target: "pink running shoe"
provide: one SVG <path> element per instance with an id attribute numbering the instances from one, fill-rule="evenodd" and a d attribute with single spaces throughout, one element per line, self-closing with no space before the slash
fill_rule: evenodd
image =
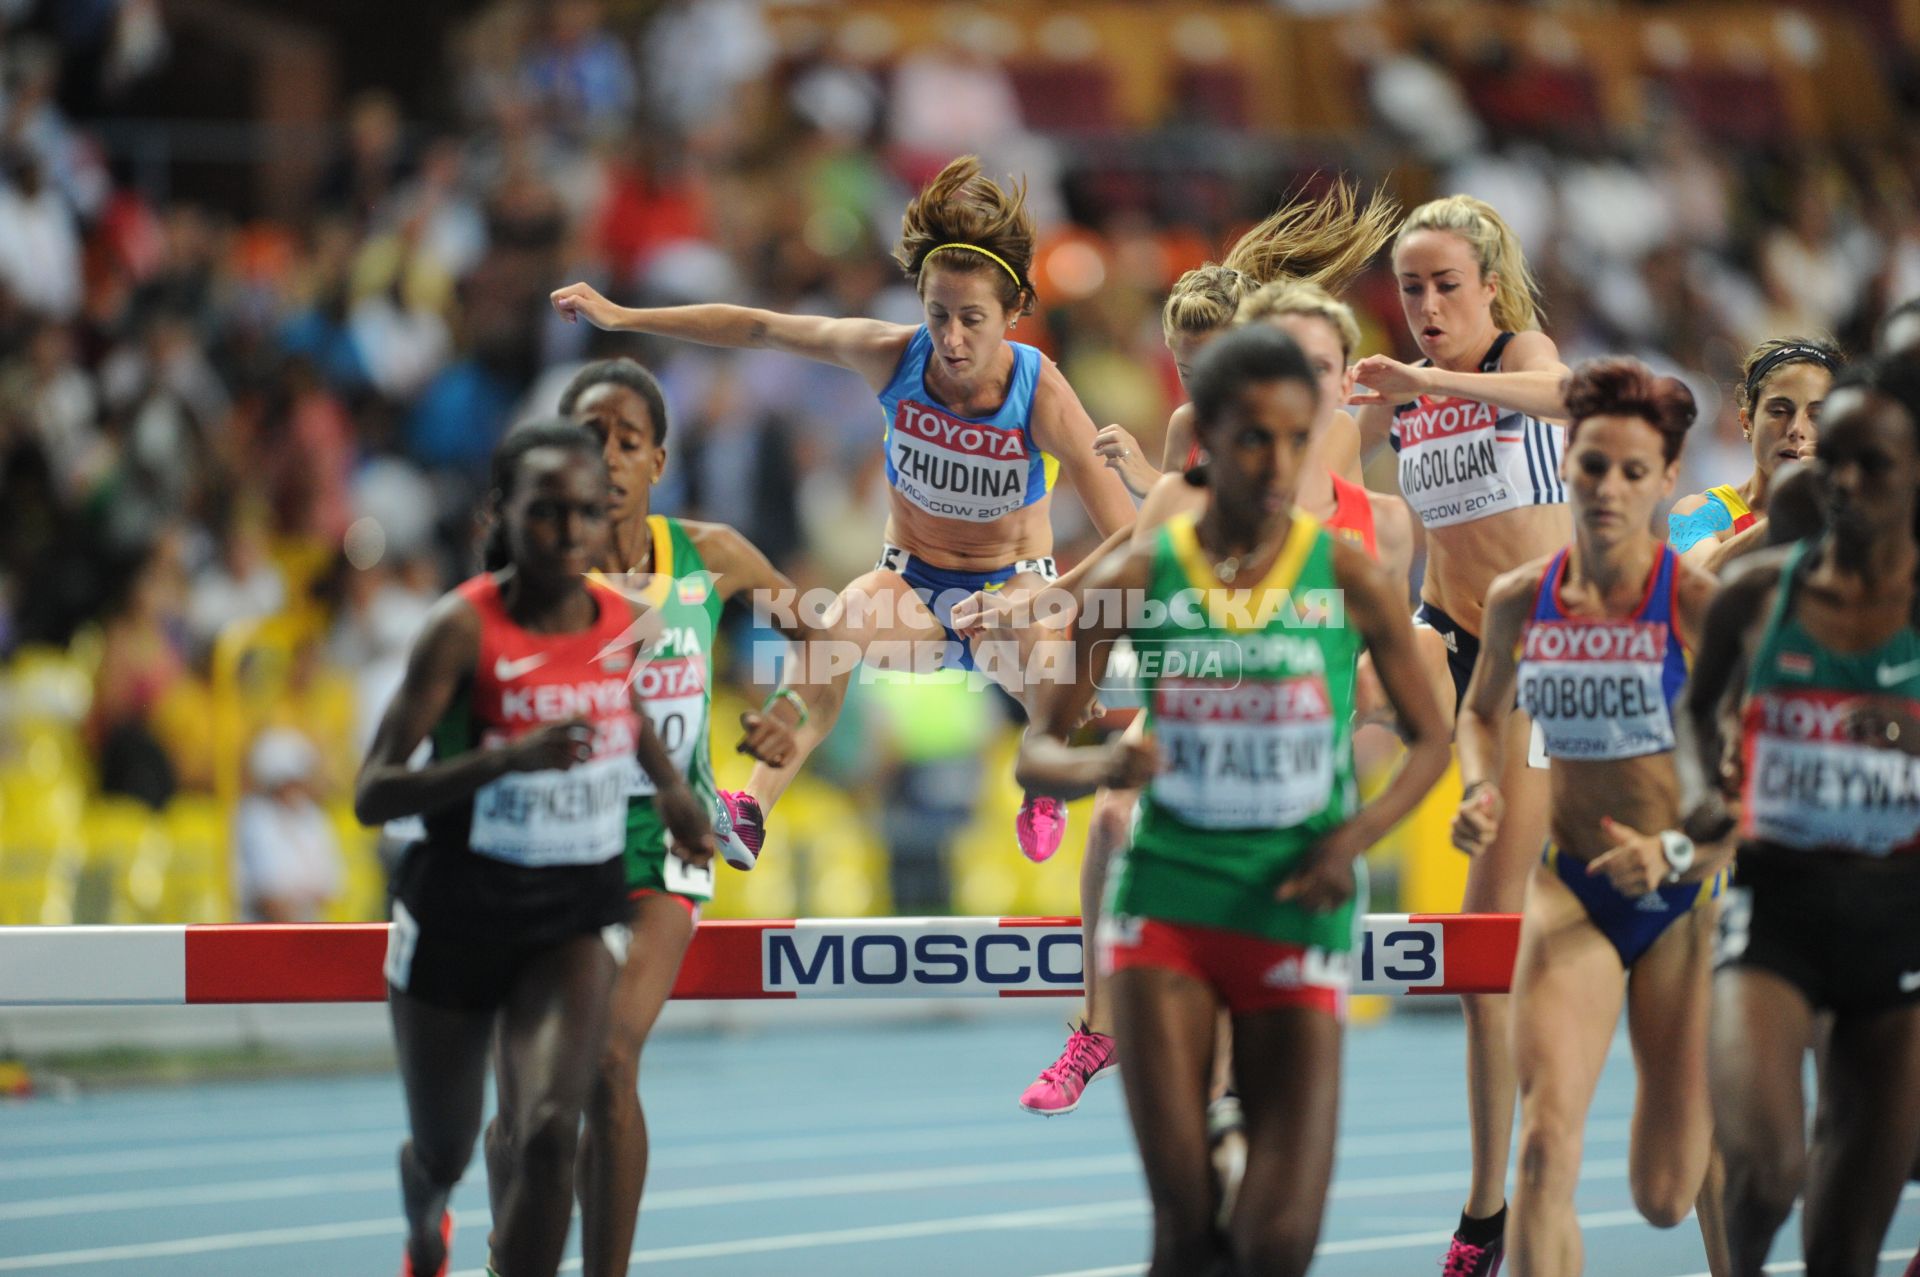
<path id="1" fill-rule="evenodd" d="M 1117 1068 L 1114 1039 L 1109 1035 L 1090 1031 L 1084 1020 L 1072 1032 L 1060 1057 L 1042 1072 L 1020 1097 L 1020 1106 L 1027 1111 L 1048 1117 L 1070 1113 L 1076 1109 L 1087 1084 Z"/>
<path id="2" fill-rule="evenodd" d="M 754 868 L 765 839 L 765 819 L 757 800 L 745 792 L 720 790 L 718 794 L 724 809 L 724 820 L 716 822 L 715 833 L 724 859 L 735 869 L 745 871 Z"/>
<path id="3" fill-rule="evenodd" d="M 1026 795 L 1016 819 L 1017 840 L 1021 851 L 1032 863 L 1043 863 L 1052 857 L 1059 848 L 1067 826 L 1066 806 L 1058 798 Z"/>
<path id="4" fill-rule="evenodd" d="M 1456 1234 L 1443 1261 L 1442 1277 L 1497 1277 L 1504 1258 L 1503 1238 L 1494 1240 L 1486 1248 L 1465 1243 Z"/>

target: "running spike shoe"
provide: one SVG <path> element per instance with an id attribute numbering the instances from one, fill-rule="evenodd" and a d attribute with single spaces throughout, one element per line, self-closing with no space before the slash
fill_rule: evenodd
<path id="1" fill-rule="evenodd" d="M 1043 863 L 1052 857 L 1059 848 L 1067 826 L 1067 812 L 1064 803 L 1057 798 L 1026 795 L 1016 819 L 1016 833 L 1020 850 L 1032 863 Z"/>
<path id="2" fill-rule="evenodd" d="M 1443 1261 L 1442 1277 L 1497 1277 L 1504 1258 L 1504 1238 L 1496 1238 L 1484 1247 L 1468 1244 L 1456 1234 Z"/>
<path id="3" fill-rule="evenodd" d="M 1040 1073 L 1019 1099 L 1020 1106 L 1027 1111 L 1048 1117 L 1069 1113 L 1076 1109 L 1088 1083 L 1117 1069 L 1114 1040 L 1110 1035 L 1092 1032 L 1083 1020 L 1071 1033 L 1059 1058 Z"/>
<path id="4" fill-rule="evenodd" d="M 451 1244 L 455 1228 L 454 1216 L 451 1210 L 445 1210 L 442 1215 L 439 1230 L 444 1249 L 443 1261 L 431 1277 L 447 1277 L 450 1271 L 451 1251 Z M 421 1277 L 414 1268 L 410 1250 L 404 1250 L 403 1257 L 402 1277 Z"/>
<path id="5" fill-rule="evenodd" d="M 735 869 L 745 871 L 754 868 L 765 839 L 765 817 L 756 799 L 744 791 L 721 791 L 717 792 L 724 809 L 722 820 L 716 822 L 715 833 L 724 859 Z"/>

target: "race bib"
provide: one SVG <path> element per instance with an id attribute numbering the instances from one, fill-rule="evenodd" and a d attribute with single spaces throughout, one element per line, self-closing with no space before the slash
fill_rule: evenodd
<path id="1" fill-rule="evenodd" d="M 662 879 L 665 890 L 671 893 L 708 899 L 713 896 L 714 872 L 711 860 L 706 866 L 696 866 L 681 857 L 670 843 L 664 858 Z"/>
<path id="2" fill-rule="evenodd" d="M 932 515 L 976 522 L 991 522 L 1024 507 L 1034 460 L 1022 431 L 965 421 L 924 404 L 904 399 L 898 406 L 887 441 L 889 476 L 896 490 L 914 505 Z"/>
<path id="3" fill-rule="evenodd" d="M 482 787 L 475 795 L 470 845 L 474 851 L 490 858 L 528 867 L 597 864 L 619 854 L 624 844 L 626 809 L 637 769 L 630 745 L 624 754 L 609 752 L 569 769 L 507 774 Z"/>
<path id="4" fill-rule="evenodd" d="M 1298 824 L 1328 808 L 1333 792 L 1335 730 L 1325 680 L 1318 674 L 1271 681 L 1234 684 L 1199 680 L 1162 680 L 1155 690 L 1153 731 L 1167 765 L 1152 781 L 1154 800 L 1184 822 L 1199 828 L 1280 828 Z"/>
<path id="5" fill-rule="evenodd" d="M 1554 758 L 1593 761 L 1625 759 L 1674 749 L 1675 738 L 1663 684 L 1670 629 L 1657 621 L 1608 623 L 1545 621 L 1529 624 L 1522 647 L 1518 700 L 1544 738 L 1546 753 Z"/>
<path id="6" fill-rule="evenodd" d="M 1475 520 L 1522 506 L 1521 494 L 1502 472 L 1497 451 L 1501 442 L 1520 443 L 1522 436 L 1517 430 L 1509 441 L 1497 435 L 1498 410 L 1491 405 L 1464 400 L 1426 398 L 1395 416 L 1401 488 L 1408 503 L 1426 527 L 1441 527 Z"/>
<path id="7" fill-rule="evenodd" d="M 709 701 L 706 657 L 702 653 L 682 656 L 656 658 L 637 665 L 632 676 L 640 694 L 642 710 L 662 742 L 677 774 L 684 776 L 691 772 L 696 751 L 706 738 Z M 635 767 L 635 795 L 650 795 L 656 792 L 655 784 L 642 768 Z"/>
<path id="8" fill-rule="evenodd" d="M 1747 707 L 1748 767 L 1743 809 L 1746 836 L 1806 850 L 1838 849 L 1882 857 L 1920 842 L 1920 759 L 1884 745 L 1884 727 L 1892 717 L 1911 723 L 1919 706 L 1909 700 L 1811 691 L 1785 694 L 1775 691 L 1754 698 Z"/>

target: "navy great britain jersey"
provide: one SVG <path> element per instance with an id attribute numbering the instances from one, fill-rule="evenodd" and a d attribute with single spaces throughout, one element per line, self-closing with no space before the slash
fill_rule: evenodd
<path id="1" fill-rule="evenodd" d="M 1425 527 L 1435 528 L 1473 521 L 1519 508 L 1564 503 L 1568 498 L 1558 472 L 1564 444 L 1564 428 L 1517 412 L 1458 397 L 1424 395 L 1394 407 L 1389 439 L 1397 454 L 1402 493 Z M 1501 332 L 1478 367 L 1481 373 L 1496 373 L 1513 333 Z"/>
<path id="2" fill-rule="evenodd" d="M 1563 548 L 1550 562 L 1538 586 L 1534 608 L 1520 643 L 1518 675 L 1520 703 L 1543 733 L 1549 758 L 1586 761 L 1613 761 L 1673 750 L 1675 743 L 1671 708 L 1688 675 L 1687 656 L 1674 623 L 1679 558 L 1663 543 L 1639 609 L 1628 618 L 1567 617 L 1556 604 L 1566 569 L 1569 551 Z"/>
<path id="3" fill-rule="evenodd" d="M 972 522 L 991 523 L 1041 499 L 1053 488 L 1059 462 L 1036 445 L 1031 432 L 1032 409 L 1041 366 L 1041 353 L 1032 346 L 1009 341 L 1015 360 L 1006 398 L 998 411 L 988 418 L 961 417 L 938 405 L 925 386 L 925 369 L 935 352 L 927 327 L 917 327 L 889 384 L 878 396 L 885 415 L 885 460 L 888 483 L 905 499 L 928 514 Z"/>

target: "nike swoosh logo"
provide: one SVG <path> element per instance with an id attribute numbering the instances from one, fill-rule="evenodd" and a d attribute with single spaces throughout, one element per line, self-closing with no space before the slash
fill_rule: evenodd
<path id="1" fill-rule="evenodd" d="M 537 653 L 518 660 L 510 660 L 504 656 L 497 658 L 494 670 L 496 681 L 503 683 L 510 682 L 547 663 L 549 653 Z"/>
<path id="2" fill-rule="evenodd" d="M 1920 987 L 1920 970 L 1902 973 L 1898 980 L 1900 992 L 1904 994 L 1913 992 Z"/>
<path id="3" fill-rule="evenodd" d="M 1906 662 L 1896 666 L 1882 664 L 1877 667 L 1876 676 L 1880 686 L 1889 687 L 1920 674 L 1920 660 Z"/>

